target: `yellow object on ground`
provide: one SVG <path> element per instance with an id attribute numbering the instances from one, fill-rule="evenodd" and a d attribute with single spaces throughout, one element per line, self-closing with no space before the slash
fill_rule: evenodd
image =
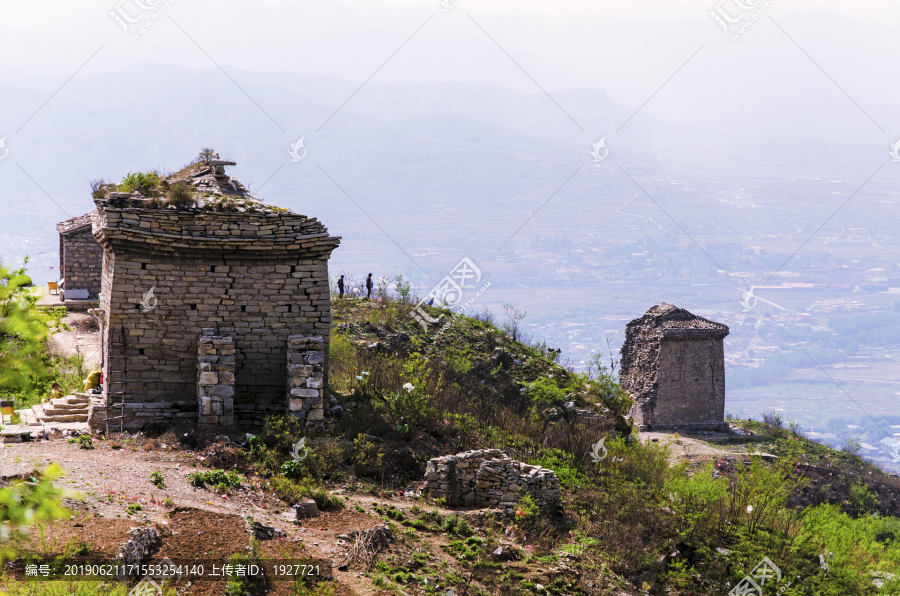
<path id="1" fill-rule="evenodd" d="M 85 389 L 86 391 L 90 389 L 97 388 L 100 386 L 100 381 L 101 371 L 93 371 L 88 377 L 85 382 Z"/>

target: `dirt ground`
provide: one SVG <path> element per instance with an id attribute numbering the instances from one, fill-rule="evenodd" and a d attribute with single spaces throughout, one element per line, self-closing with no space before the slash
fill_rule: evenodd
<path id="1" fill-rule="evenodd" d="M 195 560 L 224 563 L 232 554 L 244 552 L 251 543 L 245 520 L 247 516 L 283 532 L 285 536 L 260 542 L 263 559 L 319 559 L 331 562 L 338 596 L 374 594 L 371 581 L 356 570 L 338 571 L 338 566 L 346 562 L 350 543 L 339 536 L 373 528 L 384 523 L 376 516 L 370 514 L 373 505 L 389 503 L 405 509 L 415 502 L 400 496 L 347 495 L 345 508 L 321 512 L 318 517 L 296 522 L 294 510 L 262 488 L 264 480 L 255 476 L 227 495 L 211 487 L 197 488 L 188 482 L 189 473 L 211 469 L 230 469 L 233 465 L 232 457 L 206 455 L 150 439 L 142 447 L 126 444 L 116 450 L 114 441 L 96 441 L 94 450 L 83 449 L 59 436 L 50 440 L 0 445 L 0 477 L 26 476 L 55 462 L 66 472 L 56 483 L 69 491 L 63 503 L 73 514 L 72 519 L 54 523 L 34 531 L 26 549 L 41 556 L 57 555 L 84 542 L 91 547 L 90 562 L 111 561 L 119 552 L 120 545 L 129 539 L 128 530 L 145 524 L 158 529 L 162 542 L 149 560 L 156 563 L 167 557 L 178 563 Z M 186 587 L 179 582 L 180 595 L 221 595 L 226 588 L 224 580 L 206 580 Z M 283 581 L 269 584 L 266 594 L 290 594 L 291 582 Z M 161 472 L 166 487 L 156 487 L 150 480 L 152 472 Z M 24 568 L 11 575 L 22 580 Z M 140 509 L 129 513 L 128 506 L 140 505 Z M 355 510 L 354 504 L 366 509 L 367 514 Z"/>
<path id="2" fill-rule="evenodd" d="M 721 439 L 733 437 L 733 433 L 699 433 L 695 435 L 683 435 L 678 433 L 651 431 L 640 432 L 641 440 L 647 442 L 656 442 L 670 446 L 670 464 L 674 465 L 684 461 L 704 461 L 748 454 L 747 445 L 738 445 L 723 447 L 718 447 L 705 442 L 714 439 Z"/>
<path id="3" fill-rule="evenodd" d="M 49 350 L 51 354 L 63 356 L 78 355 L 83 357 L 85 361 L 85 368 L 90 371 L 99 368 L 100 356 L 100 340 L 99 325 L 96 318 L 86 313 L 78 312 L 71 312 L 61 321 L 71 328 L 71 331 L 61 331 L 51 336 L 49 343 Z"/>

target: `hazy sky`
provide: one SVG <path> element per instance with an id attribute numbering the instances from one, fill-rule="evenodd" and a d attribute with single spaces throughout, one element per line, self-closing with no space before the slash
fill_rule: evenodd
<path id="1" fill-rule="evenodd" d="M 81 72 L 112 71 L 146 60 L 200 69 L 214 64 L 261 72 L 295 72 L 310 76 L 330 76 L 363 82 L 388 61 L 372 80 L 380 83 L 458 81 L 499 84 L 527 94 L 537 90 L 536 83 L 548 91 L 586 87 L 603 89 L 622 104 L 638 107 L 702 46 L 688 64 L 645 109 L 666 120 L 697 124 L 706 119 L 723 121 L 725 109 L 737 119 L 767 102 L 770 110 L 791 99 L 814 102 L 860 103 L 884 129 L 900 123 L 885 107 L 896 98 L 899 9 L 897 2 L 871 0 L 861 3 L 832 0 L 737 0 L 753 9 L 744 12 L 733 0 L 724 0 L 720 8 L 728 15 L 750 14 L 770 2 L 762 17 L 736 41 L 724 33 L 709 14 L 718 4 L 713 0 L 646 1 L 453 0 L 455 9 L 443 11 L 439 0 L 275 1 L 245 0 L 99 0 L 20 2 L 5 0 L 0 7 L 0 63 L 13 69 L 67 78 L 102 46 Z M 169 3 L 162 17 L 135 41 L 135 24 L 125 33 L 109 13 L 116 8 L 133 17 L 158 11 Z"/>

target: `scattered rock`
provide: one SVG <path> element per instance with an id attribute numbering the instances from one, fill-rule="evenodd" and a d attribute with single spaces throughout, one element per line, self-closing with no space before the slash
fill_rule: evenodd
<path id="1" fill-rule="evenodd" d="M 277 537 L 284 537 L 285 533 L 278 529 L 272 526 L 269 526 L 257 521 L 251 521 L 247 520 L 247 525 L 248 529 L 258 540 L 270 540 Z"/>
<path id="2" fill-rule="evenodd" d="M 318 516 L 319 512 L 315 501 L 310 499 L 310 500 L 303 501 L 293 506 L 296 512 L 296 519 L 304 519 Z"/>

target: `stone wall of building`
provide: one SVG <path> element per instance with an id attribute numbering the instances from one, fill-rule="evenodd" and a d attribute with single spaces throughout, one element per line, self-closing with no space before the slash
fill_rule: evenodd
<path id="1" fill-rule="evenodd" d="M 91 214 L 78 217 L 62 222 L 57 225 L 60 236 L 60 276 L 65 279 L 65 289 L 70 290 L 87 290 L 91 298 L 97 297 L 101 290 L 101 277 L 103 254 L 103 249 L 92 234 L 91 223 Z"/>
<path id="2" fill-rule="evenodd" d="M 288 380 L 287 413 L 311 426 L 324 420 L 324 389 L 325 345 L 322 337 L 318 335 L 296 335 L 288 338 L 288 351 L 287 368 Z"/>
<path id="3" fill-rule="evenodd" d="M 204 328 L 234 340 L 234 423 L 240 428 L 259 429 L 267 412 L 285 413 L 288 337 L 300 334 L 321 336 L 327 358 L 331 317 L 326 261 L 341 239 L 329 236 L 324 226 L 314 219 L 283 210 L 255 208 L 250 201 L 229 212 L 142 206 L 140 202 L 110 194 L 110 198 L 97 200 L 97 210 L 93 215 L 93 235 L 104 249 L 101 301 L 105 391 L 118 401 L 123 392 L 128 406 L 161 413 L 184 412 L 183 404 L 192 404 L 189 410 L 197 420 L 198 341 Z M 126 420 L 127 428 L 137 427 L 141 419 Z"/>
<path id="4" fill-rule="evenodd" d="M 725 379 L 723 338 L 729 333 L 727 326 L 703 318 L 669 304 L 664 303 L 650 309 L 643 317 L 631 321 L 626 327 L 626 339 L 621 350 L 620 385 L 636 400 L 630 414 L 642 430 L 708 429 L 715 430 L 727 428 L 724 418 Z"/>
<path id="5" fill-rule="evenodd" d="M 198 343 L 198 357 L 197 368 L 198 372 L 197 389 L 199 412 L 199 424 L 203 426 L 215 426 L 230 427 L 234 426 L 235 364 L 235 350 L 233 338 L 226 336 L 215 335 L 213 329 L 204 329 Z"/>
<path id="6" fill-rule="evenodd" d="M 722 338 L 668 339 L 662 342 L 659 357 L 659 369 L 664 372 L 659 381 L 657 404 L 652 415 L 654 428 L 662 429 L 688 427 L 696 429 L 708 427 L 713 428 L 721 427 L 724 423 L 725 401 L 725 383 L 724 348 Z"/>
<path id="7" fill-rule="evenodd" d="M 436 497 L 445 499 L 452 506 L 476 506 L 505 509 L 510 514 L 520 495 L 529 494 L 542 511 L 552 511 L 558 506 L 560 497 L 560 482 L 553 471 L 513 460 L 496 448 L 472 451 L 430 459 L 426 474 L 426 489 Z"/>

